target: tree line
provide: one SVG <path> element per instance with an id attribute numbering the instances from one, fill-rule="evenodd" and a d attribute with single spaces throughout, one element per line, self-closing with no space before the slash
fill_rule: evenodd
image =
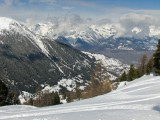
<path id="1" fill-rule="evenodd" d="M 19 101 L 17 92 L 13 91 L 9 91 L 8 88 L 4 82 L 3 83 L 1 79 L 0 81 L 0 106 L 8 105 L 19 104 L 20 104 L 20 101 Z"/>
<path id="2" fill-rule="evenodd" d="M 142 76 L 146 74 L 147 75 L 148 75 L 152 72 L 153 72 L 157 75 L 159 75 L 160 73 L 160 39 L 158 42 L 157 49 L 150 59 L 148 60 L 146 53 L 145 52 L 140 60 L 140 62 L 136 68 L 135 67 L 132 63 L 130 66 L 130 68 L 128 72 L 127 74 L 125 71 L 124 71 L 122 75 L 119 77 L 118 81 L 131 81 Z"/>
<path id="3" fill-rule="evenodd" d="M 48 90 L 44 91 L 41 91 L 41 89 L 39 86 L 35 94 L 34 95 L 35 97 L 34 98 L 30 98 L 28 101 L 23 104 L 28 105 L 32 105 L 38 107 L 50 106 L 60 104 L 60 98 L 58 94 L 59 93 L 49 92 Z"/>

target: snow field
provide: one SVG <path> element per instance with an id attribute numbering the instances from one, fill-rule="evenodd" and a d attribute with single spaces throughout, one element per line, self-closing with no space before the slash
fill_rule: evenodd
<path id="1" fill-rule="evenodd" d="M 108 120 L 106 119 L 113 120 L 159 120 L 160 118 L 160 77 L 148 76 L 143 76 L 143 77 L 134 81 L 127 83 L 127 85 L 123 86 L 122 86 L 116 90 L 104 95 L 76 102 L 61 105 L 39 108 L 38 108 L 30 106 L 20 106 L 18 105 L 1 107 L 0 110 L 0 120 L 12 120 L 10 119 L 19 120 L 29 120 L 27 119 L 34 120 L 83 120 Z"/>

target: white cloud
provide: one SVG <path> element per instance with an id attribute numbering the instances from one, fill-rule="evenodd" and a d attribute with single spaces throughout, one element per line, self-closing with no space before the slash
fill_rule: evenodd
<path id="1" fill-rule="evenodd" d="M 80 0 L 63 0 L 62 2 L 70 4 L 74 5 L 72 4 L 83 6 L 94 7 L 99 6 L 93 2 L 84 1 Z"/>
<path id="2" fill-rule="evenodd" d="M 145 15 L 133 13 L 128 13 L 130 14 L 126 14 L 120 17 L 120 19 L 119 23 L 115 25 L 115 27 L 117 31 L 117 35 L 116 35 L 117 37 L 121 36 L 126 37 L 134 37 L 141 38 L 149 36 L 151 31 L 150 30 L 151 27 L 149 26 L 156 26 L 160 26 L 160 19 L 157 18 L 149 15 Z M 156 30 L 153 30 L 153 27 L 152 27 L 152 35 L 156 35 L 158 34 L 153 34 Z M 137 28 L 139 28 L 137 29 L 141 31 L 135 32 L 134 32 L 136 27 Z"/>
<path id="3" fill-rule="evenodd" d="M 90 18 L 84 18 L 76 14 L 66 14 L 65 16 L 57 17 L 51 17 L 48 19 L 52 22 L 51 26 L 53 30 L 51 34 L 50 32 L 51 35 L 55 34 L 64 36 L 68 36 L 72 35 L 76 33 L 77 35 L 82 33 L 87 34 L 87 31 L 93 32 L 91 31 L 90 30 L 90 26 L 93 25 L 97 26 L 98 27 L 104 26 L 107 24 L 111 26 L 113 26 L 113 28 L 116 32 L 115 33 L 115 38 L 120 37 L 127 37 L 144 38 L 150 36 L 152 37 L 153 36 L 159 37 L 160 35 L 160 19 L 157 18 L 149 15 L 146 15 L 131 13 L 127 14 L 125 14 L 120 17 L 118 22 L 115 23 L 113 22 L 109 19 L 103 19 L 96 22 Z M 34 21 L 34 19 L 28 19 L 28 23 L 36 23 L 37 21 L 38 20 Z"/>
<path id="4" fill-rule="evenodd" d="M 149 36 L 155 36 L 160 37 L 160 26 L 156 26 L 155 25 L 148 27 L 150 28 L 150 32 Z"/>
<path id="5" fill-rule="evenodd" d="M 50 18 L 49 22 L 46 22 L 46 24 L 50 24 L 52 30 L 54 27 L 54 31 L 50 31 L 52 32 L 54 33 L 48 33 L 52 36 L 54 34 L 59 34 L 57 35 L 62 36 L 71 35 L 76 32 L 85 31 L 87 28 L 92 22 L 93 21 L 89 18 L 87 18 L 85 19 L 76 14 L 71 14 L 73 15 L 67 15 L 64 17 L 56 17 Z M 31 20 L 32 19 L 28 19 L 27 22 L 29 23 Z M 42 25 L 45 26 L 45 24 Z"/>
<path id="6" fill-rule="evenodd" d="M 65 10 L 71 10 L 75 8 L 73 7 L 69 7 L 65 6 L 61 8 Z"/>

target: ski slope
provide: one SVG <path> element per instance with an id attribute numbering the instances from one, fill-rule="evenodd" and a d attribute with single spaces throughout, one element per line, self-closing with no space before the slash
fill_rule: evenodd
<path id="1" fill-rule="evenodd" d="M 144 76 L 131 82 L 130 82 L 123 86 L 122 83 L 120 86 L 117 90 L 113 91 L 108 94 L 102 95 L 97 97 L 84 100 L 67 104 L 60 105 L 40 108 L 32 107 L 33 106 L 16 105 L 10 106 L 0 107 L 0 120 L 160 120 L 160 77 L 158 76 Z"/>

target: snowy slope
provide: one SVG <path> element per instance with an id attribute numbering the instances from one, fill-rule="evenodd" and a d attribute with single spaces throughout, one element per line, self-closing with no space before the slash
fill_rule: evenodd
<path id="1" fill-rule="evenodd" d="M 108 72 L 108 74 L 110 78 L 110 80 L 114 80 L 118 77 L 125 71 L 127 72 L 129 69 L 129 65 L 125 64 L 124 64 L 120 61 L 117 59 L 107 57 L 101 54 L 90 53 L 88 52 L 82 52 L 86 54 L 91 58 L 95 58 L 96 60 L 96 62 L 101 61 L 103 65 L 104 65 Z"/>
<path id="2" fill-rule="evenodd" d="M 33 33 L 29 30 L 29 29 L 19 22 L 10 18 L 2 17 L 0 17 L 0 35 L 3 36 L 9 35 L 17 33 L 26 37 L 29 38 L 30 41 L 36 46 L 40 49 L 41 49 L 42 52 L 48 56 L 49 53 L 46 47 L 42 41 L 39 39 L 42 39 L 38 37 Z"/>
<path id="3" fill-rule="evenodd" d="M 108 94 L 103 95 L 93 98 L 67 104 L 60 105 L 41 108 L 38 108 L 30 106 L 15 106 L 17 105 L 12 106 L 0 107 L 0 120 L 34 120 L 108 120 L 106 119 L 113 120 L 159 120 L 160 118 L 160 78 L 158 75 L 157 77 L 153 76 L 143 76 L 142 78 L 138 79 L 129 83 L 125 86 L 118 89 Z"/>

